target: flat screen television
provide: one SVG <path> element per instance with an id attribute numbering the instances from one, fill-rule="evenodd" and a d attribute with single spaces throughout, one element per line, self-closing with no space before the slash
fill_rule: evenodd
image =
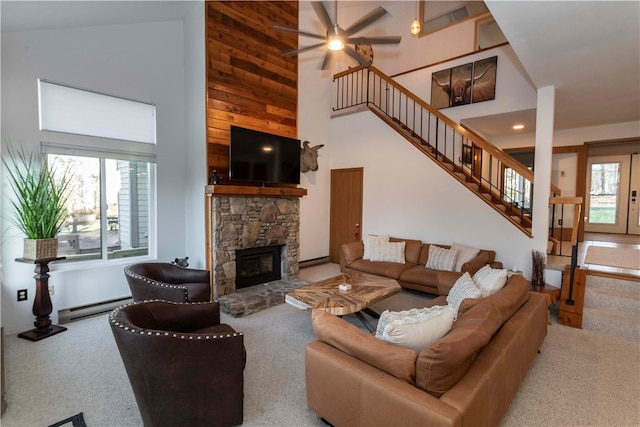
<path id="1" fill-rule="evenodd" d="M 300 184 L 300 140 L 234 126 L 231 126 L 230 132 L 229 171 L 229 181 L 241 181 L 264 184 Z"/>

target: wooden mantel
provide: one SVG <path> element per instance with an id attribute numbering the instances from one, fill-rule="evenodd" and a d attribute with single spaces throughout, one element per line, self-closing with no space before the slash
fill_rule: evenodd
<path id="1" fill-rule="evenodd" d="M 262 196 L 271 196 L 276 197 L 280 196 L 285 197 L 302 197 L 308 194 L 306 188 L 288 187 L 274 187 L 254 186 L 232 185 L 205 185 L 205 194 L 215 196 L 251 196 L 255 195 Z"/>

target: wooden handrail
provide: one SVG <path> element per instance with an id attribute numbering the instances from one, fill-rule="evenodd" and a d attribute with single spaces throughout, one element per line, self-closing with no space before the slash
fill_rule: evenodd
<path id="1" fill-rule="evenodd" d="M 530 188 L 534 183 L 534 172 L 474 131 L 461 124 L 455 122 L 411 91 L 373 66 L 365 67 L 359 66 L 334 74 L 333 78 L 337 88 L 334 112 L 351 112 L 365 106 L 394 128 L 420 150 L 437 161 L 455 177 L 465 184 L 473 183 L 477 192 L 485 198 L 490 195 L 489 204 L 501 212 L 516 225 L 523 224 L 522 228 L 526 233 L 532 221 L 529 196 L 523 193 L 523 188 Z M 551 196 L 558 197 L 562 195 L 562 189 L 550 184 Z M 468 161 L 466 155 L 469 148 L 473 157 Z M 474 156 L 473 148 L 477 148 L 481 157 Z M 506 167 L 514 173 L 507 176 L 504 172 Z M 507 178 L 511 186 L 504 186 Z M 494 203 L 502 204 L 499 210 Z"/>
<path id="2" fill-rule="evenodd" d="M 368 69 L 409 98 L 413 100 L 415 103 L 428 111 L 451 128 L 471 141 L 481 149 L 513 170 L 527 180 L 534 183 L 534 173 L 529 169 L 503 151 L 499 149 L 472 130 L 454 121 L 426 102 L 418 96 L 385 74 L 374 66 L 369 66 Z M 342 77 L 366 67 L 357 67 L 335 74 L 334 79 Z M 558 195 L 562 193 L 561 189 L 551 184 L 551 192 Z"/>
<path id="3" fill-rule="evenodd" d="M 582 204 L 583 198 L 581 197 L 575 197 L 566 196 L 562 197 L 550 197 L 549 199 L 549 203 L 550 205 L 559 204 Z"/>

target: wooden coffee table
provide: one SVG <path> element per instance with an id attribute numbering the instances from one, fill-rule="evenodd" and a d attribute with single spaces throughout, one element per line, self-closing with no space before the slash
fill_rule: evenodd
<path id="1" fill-rule="evenodd" d="M 285 298 L 286 302 L 300 309 L 322 309 L 334 315 L 340 316 L 355 314 L 372 333 L 373 329 L 361 312 L 363 311 L 375 318 L 380 316 L 368 307 L 369 306 L 401 291 L 401 287 L 396 280 L 363 273 L 356 274 L 343 274 L 301 287 L 287 294 Z M 344 283 L 350 284 L 352 289 L 344 291 L 339 289 L 339 285 Z"/>

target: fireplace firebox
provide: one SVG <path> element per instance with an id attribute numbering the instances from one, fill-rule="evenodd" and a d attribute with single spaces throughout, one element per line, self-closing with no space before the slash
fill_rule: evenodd
<path id="1" fill-rule="evenodd" d="M 281 279 L 281 249 L 282 245 L 272 245 L 272 246 L 249 248 L 249 249 L 236 250 L 236 289 L 244 288 L 259 284 Z"/>

